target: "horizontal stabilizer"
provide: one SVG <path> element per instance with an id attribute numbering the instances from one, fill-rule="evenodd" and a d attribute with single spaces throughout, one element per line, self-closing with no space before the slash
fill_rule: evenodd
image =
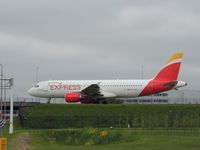
<path id="1" fill-rule="evenodd" d="M 166 87 L 173 87 L 177 85 L 178 83 L 178 81 L 171 81 L 173 82 L 169 82 L 163 85 Z"/>

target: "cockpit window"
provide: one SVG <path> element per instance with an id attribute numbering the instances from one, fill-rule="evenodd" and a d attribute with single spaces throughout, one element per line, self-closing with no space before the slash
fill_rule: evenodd
<path id="1" fill-rule="evenodd" d="M 39 88 L 39 85 L 35 85 L 35 88 Z"/>

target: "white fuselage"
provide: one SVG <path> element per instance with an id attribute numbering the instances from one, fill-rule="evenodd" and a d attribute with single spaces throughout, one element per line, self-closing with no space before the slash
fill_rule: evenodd
<path id="1" fill-rule="evenodd" d="M 114 97 L 120 98 L 129 97 L 136 97 L 140 94 L 150 81 L 151 80 L 75 80 L 77 81 L 69 80 L 70 81 L 62 80 L 56 80 L 54 81 L 46 81 L 38 83 L 35 87 L 32 88 L 27 92 L 31 95 L 39 97 L 48 98 L 63 98 L 66 93 L 80 92 L 89 86 L 93 84 L 98 84 L 100 88 L 101 93 L 103 94 L 105 98 Z"/>

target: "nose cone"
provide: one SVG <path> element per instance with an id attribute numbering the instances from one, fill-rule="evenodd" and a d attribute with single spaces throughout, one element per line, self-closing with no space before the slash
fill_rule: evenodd
<path id="1" fill-rule="evenodd" d="M 34 88 L 32 88 L 28 90 L 28 94 L 32 96 L 34 96 Z"/>

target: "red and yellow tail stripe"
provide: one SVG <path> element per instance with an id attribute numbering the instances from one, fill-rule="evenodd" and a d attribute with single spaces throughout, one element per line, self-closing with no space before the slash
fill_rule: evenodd
<path id="1" fill-rule="evenodd" d="M 183 53 L 175 53 L 169 60 L 167 64 L 173 63 L 174 62 L 178 60 L 180 61 L 180 59 L 181 61 L 184 55 Z"/>
<path id="2" fill-rule="evenodd" d="M 167 63 L 167 65 L 163 67 L 163 69 L 151 80 L 150 81 L 140 94 L 140 96 L 144 96 L 161 92 L 165 91 L 170 90 L 174 87 L 172 86 L 166 86 L 165 87 L 166 83 L 170 83 L 176 81 L 177 81 L 181 65 L 182 61 L 182 59 L 184 55 L 183 53 L 175 53 L 169 60 Z"/>

